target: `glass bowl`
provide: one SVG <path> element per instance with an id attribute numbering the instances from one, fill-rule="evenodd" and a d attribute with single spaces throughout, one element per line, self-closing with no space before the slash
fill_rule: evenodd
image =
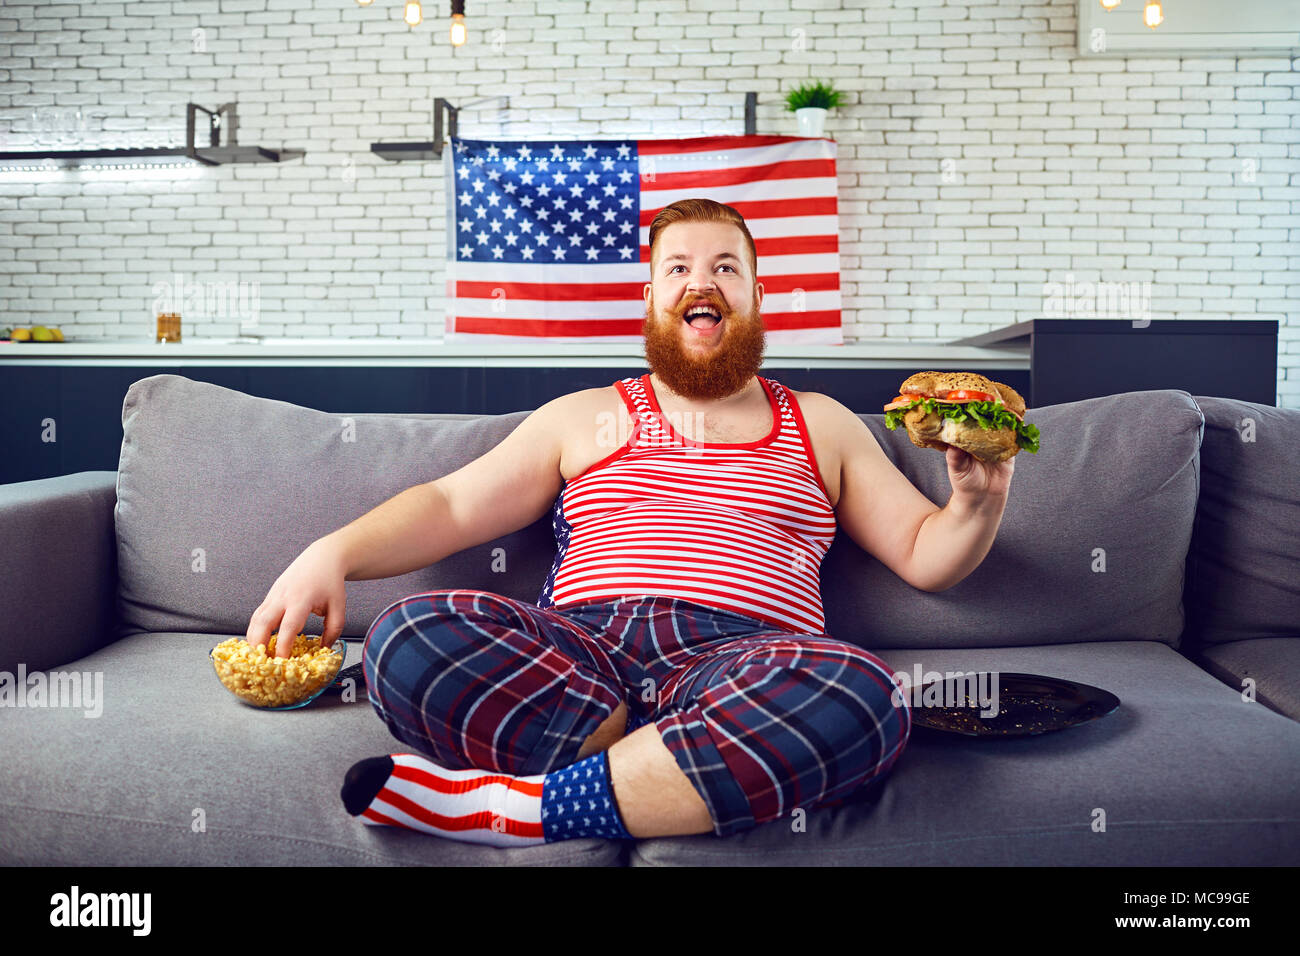
<path id="1" fill-rule="evenodd" d="M 264 710 L 287 710 L 300 708 L 308 704 L 331 686 L 342 668 L 347 655 L 347 642 L 340 636 L 329 649 L 328 667 L 314 676 L 301 672 L 295 675 L 288 671 L 289 665 L 301 661 L 301 657 L 292 656 L 282 661 L 271 657 L 275 671 L 297 677 L 302 683 L 297 693 L 274 690 L 268 692 L 276 696 L 272 701 L 250 689 L 246 682 L 237 686 L 237 678 L 230 663 L 217 659 L 215 652 L 223 646 L 233 646 L 232 641 L 244 645 L 245 638 L 231 639 L 211 649 L 209 655 L 216 676 L 220 684 L 244 704 Z M 300 635 L 310 641 L 313 637 L 319 642 L 319 635 Z"/>

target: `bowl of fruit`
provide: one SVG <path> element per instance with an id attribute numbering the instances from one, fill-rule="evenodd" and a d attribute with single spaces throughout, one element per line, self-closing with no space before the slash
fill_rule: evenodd
<path id="1" fill-rule="evenodd" d="M 53 343 L 66 341 L 60 329 L 47 327 L 38 325 L 31 327 L 0 328 L 0 341 Z"/>

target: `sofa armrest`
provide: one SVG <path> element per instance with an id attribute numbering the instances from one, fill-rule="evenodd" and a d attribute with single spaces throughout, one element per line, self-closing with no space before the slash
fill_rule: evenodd
<path id="1" fill-rule="evenodd" d="M 15 672 L 17 663 L 24 663 L 28 671 L 49 669 L 81 658 L 116 640 L 117 563 L 115 521 L 116 471 L 87 471 L 64 476 L 0 485 L 0 670 Z"/>
<path id="2" fill-rule="evenodd" d="M 1243 692 L 1247 678 L 1252 680 L 1256 701 L 1296 721 L 1300 721 L 1300 636 L 1236 641 L 1211 645 L 1194 662 L 1239 692 Z"/>

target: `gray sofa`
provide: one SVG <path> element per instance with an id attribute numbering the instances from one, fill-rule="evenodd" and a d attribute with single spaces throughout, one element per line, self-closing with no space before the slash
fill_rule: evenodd
<path id="1" fill-rule="evenodd" d="M 436 479 L 487 452 L 528 415 L 329 415 L 168 374 L 134 382 L 124 400 L 120 469 L 0 486 L 0 568 L 4 579 L 0 669 L 10 677 L 0 714 L 0 863 L 66 865 L 1073 865 L 1294 865 L 1300 855 L 1300 412 L 1169 390 L 1130 393 L 1030 410 L 1043 436 L 1039 455 L 1021 454 L 1000 533 L 984 563 L 962 583 L 936 595 L 912 589 L 840 532 L 822 568 L 828 634 L 870 648 L 898 671 L 1021 671 L 1075 679 L 1111 690 L 1123 703 L 1111 716 L 1063 732 L 1015 739 L 976 739 L 917 728 L 891 777 L 852 803 L 810 811 L 802 827 L 782 818 L 724 839 L 709 835 L 622 842 L 586 839 L 521 849 L 497 849 L 360 824 L 339 802 L 342 775 L 358 759 L 401 750 L 360 692 L 355 703 L 328 695 L 297 711 L 267 712 L 241 705 L 218 684 L 205 654 L 211 646 L 244 630 L 272 583 L 305 546 L 415 483 Z M 477 588 L 535 602 L 555 551 L 548 517 L 529 527 L 399 578 L 348 583 L 346 630 L 352 664 L 373 621 L 397 599 L 430 589 Z M 900 470 L 937 505 L 950 495 L 943 455 L 914 447 L 877 414 L 861 416 Z M 38 671 L 65 696 L 33 696 Z M 76 699 L 72 673 L 86 680 Z"/>

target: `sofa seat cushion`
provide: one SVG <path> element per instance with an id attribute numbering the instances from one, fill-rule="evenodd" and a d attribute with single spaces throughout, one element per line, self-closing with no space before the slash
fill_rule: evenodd
<path id="1" fill-rule="evenodd" d="M 864 800 L 807 812 L 805 831 L 796 831 L 791 814 L 722 840 L 710 835 L 643 840 L 635 844 L 629 865 L 847 865 L 851 866 L 1080 865 L 1294 865 L 1300 857 L 1300 724 L 1243 698 L 1162 642 L 1112 642 L 990 649 L 877 652 L 896 671 L 980 671 L 1026 672 L 1077 680 L 1107 689 L 1120 698 L 1122 706 L 1107 717 L 1059 732 L 1024 738 L 973 738 L 915 727 L 893 773 Z M 1092 830 L 1099 809 L 1105 813 L 1105 832 Z"/>
<path id="2" fill-rule="evenodd" d="M 102 673 L 102 713 L 96 717 L 73 708 L 0 707 L 0 864 L 77 866 L 230 865 L 531 865 L 620 866 L 626 846 L 618 841 L 582 839 L 524 848 L 494 848 L 368 825 L 347 814 L 338 795 L 347 769 L 359 759 L 411 749 L 392 737 L 367 700 L 364 685 L 352 704 L 328 693 L 301 710 L 270 712 L 243 705 L 220 685 L 206 657 L 209 648 L 232 635 L 135 633 L 58 670 Z M 350 643 L 348 662 L 360 662 L 361 642 Z"/>
<path id="3" fill-rule="evenodd" d="M 1196 660 L 1214 675 L 1240 692 L 1245 690 L 1244 680 L 1253 680 L 1255 700 L 1295 720 L 1300 721 L 1300 637 L 1289 637 L 1236 641 L 1208 646 Z"/>

